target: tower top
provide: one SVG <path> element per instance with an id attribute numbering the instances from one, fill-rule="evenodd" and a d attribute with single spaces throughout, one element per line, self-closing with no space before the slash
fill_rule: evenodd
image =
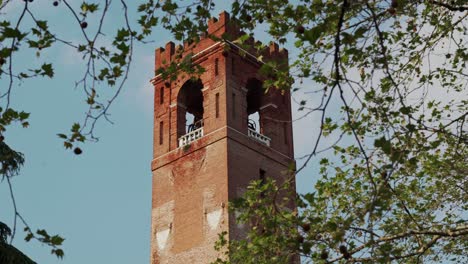
<path id="1" fill-rule="evenodd" d="M 287 60 L 288 56 L 288 49 L 280 48 L 278 44 L 274 42 L 270 42 L 268 46 L 250 36 L 246 41 L 244 41 L 246 48 L 236 44 L 236 40 L 247 33 L 240 30 L 236 23 L 236 19 L 231 19 L 229 14 L 225 10 L 219 14 L 218 18 L 213 17 L 208 22 L 208 27 L 207 32 L 201 34 L 198 42 L 190 41 L 186 41 L 181 45 L 176 45 L 171 41 L 166 43 L 165 47 L 160 47 L 155 50 L 155 70 L 162 68 L 166 65 L 179 61 L 186 56 L 191 54 L 193 58 L 201 55 L 208 51 L 216 45 L 224 45 L 226 49 L 242 52 L 246 54 L 249 59 L 255 59 L 260 63 L 264 61 L 275 60 Z M 263 47 L 259 50 L 255 47 Z M 258 59 L 261 55 L 261 60 Z"/>

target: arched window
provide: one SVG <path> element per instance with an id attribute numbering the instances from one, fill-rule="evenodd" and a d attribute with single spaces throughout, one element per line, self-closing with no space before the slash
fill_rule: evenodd
<path id="1" fill-rule="evenodd" d="M 264 120 L 264 111 L 260 108 L 264 107 L 264 99 L 265 97 L 262 82 L 256 79 L 249 79 L 246 84 L 247 94 L 247 110 L 248 118 L 247 122 L 248 128 L 248 136 L 268 146 L 270 146 L 271 139 L 265 133 L 267 121 L 268 120 Z"/>
<path id="2" fill-rule="evenodd" d="M 177 98 L 178 106 L 178 114 L 177 133 L 179 138 L 189 133 L 199 129 L 203 127 L 203 115 L 204 111 L 203 106 L 203 94 L 201 90 L 203 89 L 203 85 L 200 79 L 191 79 L 184 83 L 180 90 Z"/>
<path id="3" fill-rule="evenodd" d="M 246 86 L 247 92 L 247 104 L 248 124 L 248 128 L 257 132 L 261 134 L 261 119 L 259 111 L 261 106 L 263 92 L 262 82 L 256 79 L 249 79 Z"/>

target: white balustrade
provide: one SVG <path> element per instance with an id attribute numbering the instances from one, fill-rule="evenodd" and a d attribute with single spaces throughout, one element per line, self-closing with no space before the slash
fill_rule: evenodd
<path id="1" fill-rule="evenodd" d="M 268 146 L 270 146 L 271 139 L 270 138 L 259 133 L 254 130 L 250 129 L 248 129 L 248 136 L 259 142 L 260 142 Z"/>
<path id="2" fill-rule="evenodd" d="M 179 147 L 182 147 L 189 144 L 194 141 L 202 137 L 203 137 L 203 127 L 200 128 L 195 130 L 188 133 L 184 135 L 179 138 Z"/>

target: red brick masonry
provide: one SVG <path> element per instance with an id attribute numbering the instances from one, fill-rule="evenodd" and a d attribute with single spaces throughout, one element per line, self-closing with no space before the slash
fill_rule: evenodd
<path id="1" fill-rule="evenodd" d="M 227 39 L 233 39 L 241 34 L 230 21 L 228 13 L 222 12 L 218 19 L 212 18 L 209 23 L 208 32 L 224 40 L 218 41 L 206 37 L 196 44 L 184 44 L 184 55 L 192 54 L 194 63 L 201 65 L 206 70 L 200 77 L 203 87 L 203 130 L 204 136 L 186 146 L 179 147 L 180 122 L 185 122 L 185 112 L 180 110 L 185 106 L 178 104 L 177 96 L 181 88 L 191 77 L 181 73 L 176 81 L 169 82 L 158 75 L 151 80 L 155 90 L 154 105 L 154 147 L 152 164 L 153 182 L 151 252 L 151 264 L 169 263 L 173 264 L 210 263 L 220 254 L 212 248 L 220 232 L 227 231 L 230 239 L 240 236 L 245 232 L 244 227 L 236 224 L 233 215 L 228 214 L 227 205 L 229 200 L 241 194 L 251 180 L 259 179 L 259 171 L 264 170 L 266 176 L 281 179 L 288 168 L 294 161 L 291 116 L 291 102 L 289 92 L 282 94 L 274 88 L 262 96 L 260 109 L 262 133 L 272 139 L 269 147 L 248 136 L 247 118 L 247 83 L 253 79 L 261 81 L 265 78 L 258 73 L 262 62 L 257 61 L 255 52 L 249 49 L 247 54 Z M 156 69 L 176 60 L 176 51 L 182 48 L 169 41 L 165 47 L 156 49 L 155 65 Z M 273 43 L 262 53 L 264 60 L 287 60 L 288 52 Z M 255 40 L 248 40 L 253 44 Z"/>

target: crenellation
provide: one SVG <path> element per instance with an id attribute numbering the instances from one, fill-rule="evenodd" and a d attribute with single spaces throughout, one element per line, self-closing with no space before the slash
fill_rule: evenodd
<path id="1" fill-rule="evenodd" d="M 222 37 L 222 34 L 226 33 L 227 29 L 229 28 L 230 16 L 227 12 L 224 11 L 219 14 L 219 18 L 211 18 L 208 23 L 208 34 L 213 35 L 217 37 Z"/>
<path id="2" fill-rule="evenodd" d="M 283 56 L 288 57 L 288 50 L 287 49 L 282 47 L 282 48 L 279 49 L 279 53 Z"/>
<path id="3" fill-rule="evenodd" d="M 164 52 L 164 48 L 160 47 L 158 48 L 156 48 L 155 53 L 155 70 L 160 69 L 161 67 L 162 62 L 161 58 L 163 57 Z"/>
<path id="4" fill-rule="evenodd" d="M 171 41 L 167 43 L 166 43 L 165 47 L 164 58 L 168 64 L 169 63 L 172 61 L 172 58 L 175 53 L 175 44 Z"/>
<path id="5" fill-rule="evenodd" d="M 185 41 L 184 43 L 176 45 L 172 42 L 168 42 L 163 49 L 163 47 L 156 49 L 155 56 L 155 68 L 160 69 L 165 65 L 181 59 L 191 53 L 196 54 L 217 43 L 216 39 L 222 39 L 219 41 L 227 41 L 231 46 L 235 45 L 234 50 L 241 48 L 248 52 L 256 57 L 261 54 L 264 62 L 273 59 L 287 59 L 288 51 L 283 48 L 279 48 L 278 44 L 273 42 L 264 46 L 261 41 L 257 40 L 251 36 L 240 46 L 228 41 L 233 41 L 246 33 L 238 28 L 235 24 L 235 20 L 231 19 L 229 13 L 225 12 L 221 12 L 218 18 L 211 18 L 208 22 L 208 30 L 203 35 L 201 33 L 199 42 L 191 41 Z M 266 48 L 262 51 L 258 51 L 257 47 L 263 46 Z"/>
<path id="6" fill-rule="evenodd" d="M 212 26 L 218 22 L 218 19 L 215 17 L 213 17 L 209 19 L 208 24 L 208 28 L 211 29 L 214 27 Z"/>
<path id="7" fill-rule="evenodd" d="M 279 50 L 279 46 L 278 44 L 274 42 L 270 42 L 269 49 L 271 55 L 276 54 Z"/>

